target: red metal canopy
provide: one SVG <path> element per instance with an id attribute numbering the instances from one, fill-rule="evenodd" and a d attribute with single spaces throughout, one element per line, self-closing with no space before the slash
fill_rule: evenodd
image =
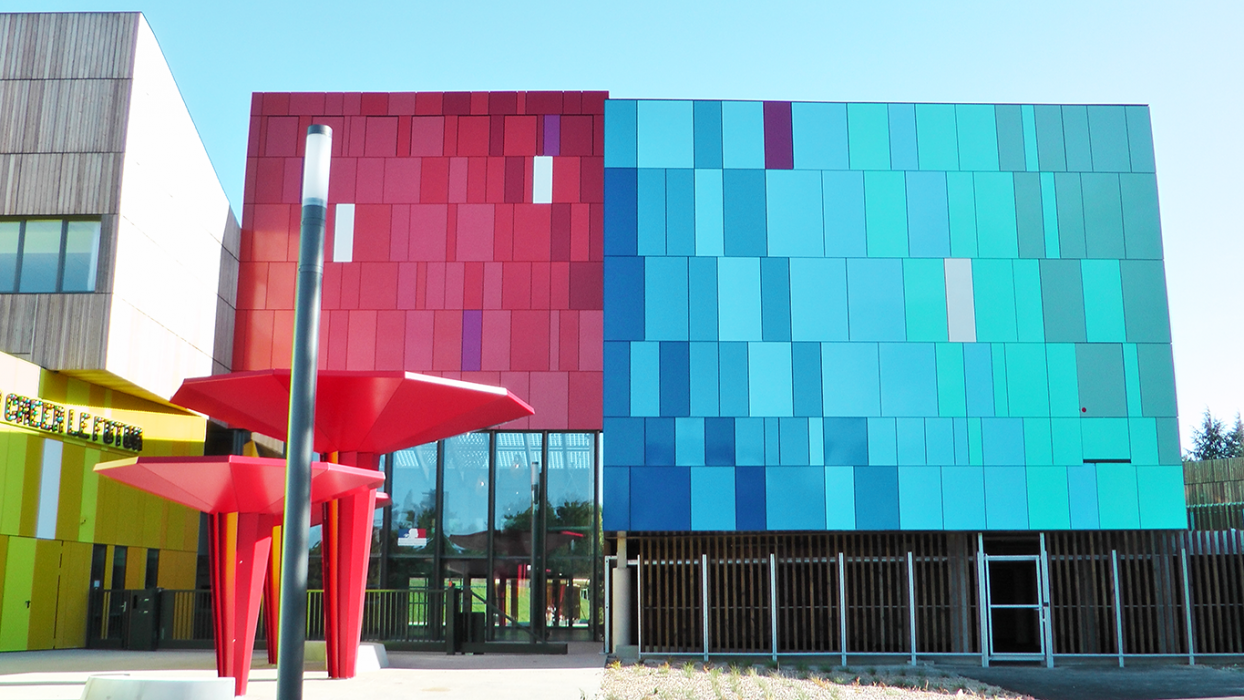
<path id="1" fill-rule="evenodd" d="M 94 468 L 97 473 L 138 489 L 208 513 L 252 513 L 278 515 L 284 512 L 285 459 L 236 456 L 210 456 L 206 457 L 139 457 L 99 464 Z M 314 504 L 324 502 L 361 487 L 377 488 L 384 483 L 384 473 L 373 470 L 323 462 L 312 462 L 311 499 Z"/>
<path id="2" fill-rule="evenodd" d="M 319 452 L 341 452 L 386 453 L 529 416 L 535 411 L 526 403 L 503 388 L 400 371 L 320 371 L 317 380 L 314 449 Z M 261 370 L 187 379 L 171 400 L 175 404 L 197 411 L 229 424 L 284 440 L 287 432 L 290 370 Z"/>

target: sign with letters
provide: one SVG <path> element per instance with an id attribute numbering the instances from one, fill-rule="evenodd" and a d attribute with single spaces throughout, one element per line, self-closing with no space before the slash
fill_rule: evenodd
<path id="1" fill-rule="evenodd" d="M 9 424 L 55 435 L 62 435 L 132 452 L 141 452 L 143 445 L 143 430 L 139 427 L 92 414 L 79 407 L 68 406 L 41 399 L 27 397 L 16 393 L 9 393 L 4 396 L 3 420 Z"/>

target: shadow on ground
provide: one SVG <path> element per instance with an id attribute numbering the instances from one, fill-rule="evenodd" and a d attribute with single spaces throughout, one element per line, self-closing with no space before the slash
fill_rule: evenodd
<path id="1" fill-rule="evenodd" d="M 960 675 L 995 685 L 1014 692 L 1032 696 L 1038 700 L 1165 700 L 1201 698 L 1210 699 L 1244 699 L 1244 671 L 1197 666 L 1132 667 L 1123 669 L 1098 667 L 1063 667 L 1051 669 L 1024 667 L 964 667 L 949 668 Z"/>

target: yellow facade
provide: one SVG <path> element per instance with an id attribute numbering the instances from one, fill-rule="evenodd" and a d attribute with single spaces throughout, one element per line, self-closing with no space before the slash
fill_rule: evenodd
<path id="1" fill-rule="evenodd" d="M 106 546 L 101 587 L 110 588 L 116 546 L 126 547 L 125 588 L 145 588 L 149 549 L 158 551 L 157 586 L 170 589 L 194 588 L 198 546 L 199 512 L 97 476 L 92 469 L 97 463 L 130 457 L 135 453 L 95 441 L 33 429 L 0 420 L 0 651 L 85 647 L 92 559 L 95 544 Z M 61 374 L 0 353 L 0 393 L 43 399 L 143 429 L 142 456 L 185 456 L 202 454 L 206 422 L 202 417 Z"/>

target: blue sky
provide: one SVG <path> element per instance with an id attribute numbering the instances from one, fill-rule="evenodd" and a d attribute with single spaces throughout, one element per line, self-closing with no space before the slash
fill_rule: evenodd
<path id="1" fill-rule="evenodd" d="M 1239 210 L 1244 199 L 1244 146 L 1240 68 L 1244 63 L 1244 3 L 1232 2 L 880 2 L 508 2 L 270 2 L 150 0 L 135 7 L 94 1 L 16 0 L 6 11 L 140 10 L 147 14 L 234 209 L 240 210 L 250 98 L 252 91 L 334 91 L 606 89 L 614 96 L 906 102 L 1139 103 L 1151 105 L 1161 203 L 1180 410 L 1185 439 L 1206 407 L 1225 418 L 1244 408 L 1244 312 L 1239 285 L 1244 267 L 1244 225 Z"/>

